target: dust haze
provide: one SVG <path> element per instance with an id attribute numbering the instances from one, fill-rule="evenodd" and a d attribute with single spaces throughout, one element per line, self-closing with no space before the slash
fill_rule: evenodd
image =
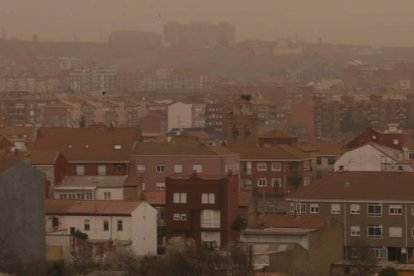
<path id="1" fill-rule="evenodd" d="M 320 39 L 327 42 L 338 43 L 367 44 L 380 46 L 391 45 L 414 45 L 414 38 L 411 34 L 414 21 L 412 14 L 414 2 L 409 0 L 392 1 L 388 0 L 352 0 L 348 1 L 326 0 L 260 0 L 256 1 L 246 0 L 212 0 L 208 1 L 190 0 L 73 0 L 69 1 L 55 0 L 0 0 L 0 24 L 6 36 L 26 40 L 36 34 L 40 40 L 61 41 L 71 41 L 75 39 L 82 41 L 106 41 L 109 33 L 118 30 L 133 30 L 162 32 L 162 26 L 169 21 L 186 22 L 197 20 L 216 22 L 223 21 L 237 25 L 237 40 L 253 39 L 272 40 L 292 37 L 296 35 L 305 40 L 314 42 Z"/>

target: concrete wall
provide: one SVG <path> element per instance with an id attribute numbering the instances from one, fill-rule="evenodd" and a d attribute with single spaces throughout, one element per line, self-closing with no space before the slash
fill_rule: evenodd
<path id="1" fill-rule="evenodd" d="M 45 259 L 46 255 L 46 250 L 44 230 L 45 221 L 44 214 L 45 182 L 44 174 L 31 166 L 22 162 L 18 162 L 17 164 L 0 174 L 0 234 L 1 246 L 0 250 L 5 250 L 9 252 L 13 252 L 24 262 L 29 262 L 35 259 Z"/>

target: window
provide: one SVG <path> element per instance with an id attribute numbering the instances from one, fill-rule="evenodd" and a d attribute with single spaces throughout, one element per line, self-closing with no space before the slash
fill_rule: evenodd
<path id="1" fill-rule="evenodd" d="M 106 175 L 106 165 L 99 165 L 98 168 L 98 175 L 102 176 Z"/>
<path id="2" fill-rule="evenodd" d="M 123 221 L 121 220 L 117 220 L 117 231 L 123 231 Z"/>
<path id="3" fill-rule="evenodd" d="M 144 172 L 145 170 L 145 165 L 141 164 L 138 164 L 137 167 L 137 171 L 140 172 Z"/>
<path id="4" fill-rule="evenodd" d="M 266 171 L 267 169 L 267 164 L 265 163 L 257 163 L 257 171 Z"/>
<path id="5" fill-rule="evenodd" d="M 319 213 L 319 204 L 315 203 L 310 203 L 310 213 L 316 214 Z"/>
<path id="6" fill-rule="evenodd" d="M 317 157 L 316 163 L 318 164 L 316 165 L 321 165 L 322 163 L 322 158 L 321 157 Z"/>
<path id="7" fill-rule="evenodd" d="M 291 213 L 295 212 L 295 203 L 294 202 L 290 202 L 289 206 L 289 210 Z"/>
<path id="8" fill-rule="evenodd" d="M 159 173 L 164 173 L 165 171 L 165 165 L 156 165 L 156 172 Z"/>
<path id="9" fill-rule="evenodd" d="M 110 200 L 111 198 L 111 192 L 104 192 L 104 199 L 106 200 Z"/>
<path id="10" fill-rule="evenodd" d="M 367 206 L 367 210 L 368 216 L 374 217 L 381 216 L 382 216 L 382 204 L 376 203 L 369 203 Z"/>
<path id="11" fill-rule="evenodd" d="M 281 163 L 279 162 L 274 162 L 272 163 L 271 164 L 271 170 L 274 171 L 281 171 Z"/>
<path id="12" fill-rule="evenodd" d="M 382 238 L 382 225 L 368 225 L 368 238 L 371 239 L 378 239 Z"/>
<path id="13" fill-rule="evenodd" d="M 328 165 L 334 165 L 336 161 L 336 157 L 328 157 Z"/>
<path id="14" fill-rule="evenodd" d="M 402 227 L 389 227 L 389 237 L 402 237 Z"/>
<path id="15" fill-rule="evenodd" d="M 173 193 L 173 203 L 187 203 L 187 193 Z"/>
<path id="16" fill-rule="evenodd" d="M 192 167 L 193 172 L 200 173 L 202 173 L 202 169 L 203 169 L 202 165 L 198 164 L 194 164 Z"/>
<path id="17" fill-rule="evenodd" d="M 156 183 L 156 190 L 165 190 L 165 183 L 161 182 L 157 182 L 159 183 Z"/>
<path id="18" fill-rule="evenodd" d="M 213 193 L 202 193 L 202 197 L 201 200 L 202 204 L 215 204 L 215 194 Z"/>
<path id="19" fill-rule="evenodd" d="M 173 215 L 173 219 L 174 221 L 178 221 L 181 220 L 181 217 L 179 213 L 174 213 Z"/>
<path id="20" fill-rule="evenodd" d="M 387 249 L 385 248 L 373 248 L 374 252 L 374 254 L 377 260 L 387 260 Z"/>
<path id="21" fill-rule="evenodd" d="M 412 227 L 411 232 L 412 237 L 414 237 L 414 227 L 413 229 Z"/>
<path id="22" fill-rule="evenodd" d="M 220 226 L 220 211 L 218 210 L 202 210 L 201 213 L 200 221 L 201 227 L 206 228 L 219 228 Z"/>
<path id="23" fill-rule="evenodd" d="M 351 226 L 350 229 L 350 235 L 353 236 L 360 236 L 360 226 Z"/>
<path id="24" fill-rule="evenodd" d="M 174 213 L 173 216 L 173 220 L 176 221 L 187 221 L 187 214 L 185 213 Z"/>
<path id="25" fill-rule="evenodd" d="M 90 221 L 88 220 L 84 220 L 84 231 L 89 231 L 90 229 Z"/>
<path id="26" fill-rule="evenodd" d="M 410 160 L 414 160 L 414 151 L 409 151 L 408 156 L 408 157 Z"/>
<path id="27" fill-rule="evenodd" d="M 272 178 L 271 181 L 272 181 L 271 183 L 272 187 L 276 188 L 280 188 L 281 186 L 281 178 Z"/>
<path id="28" fill-rule="evenodd" d="M 331 204 L 331 214 L 340 214 L 341 212 L 341 207 L 339 203 L 333 203 L 335 204 Z"/>
<path id="29" fill-rule="evenodd" d="M 298 214 L 306 214 L 306 203 L 296 203 L 295 208 L 295 213 Z"/>
<path id="30" fill-rule="evenodd" d="M 52 220 L 52 227 L 54 228 L 58 228 L 59 224 L 59 218 L 57 217 L 53 217 Z"/>
<path id="31" fill-rule="evenodd" d="M 114 150 L 121 150 L 122 149 L 122 145 L 120 144 L 115 144 L 114 146 Z"/>
<path id="32" fill-rule="evenodd" d="M 360 214 L 360 204 L 351 204 L 350 207 L 350 213 L 353 214 Z"/>
<path id="33" fill-rule="evenodd" d="M 89 192 L 87 193 L 86 194 L 86 199 L 88 200 L 92 200 L 92 194 L 93 193 Z"/>
<path id="34" fill-rule="evenodd" d="M 109 221 L 108 220 L 104 220 L 103 225 L 103 231 L 109 231 Z"/>
<path id="35" fill-rule="evenodd" d="M 76 168 L 76 175 L 81 176 L 83 176 L 85 173 L 85 166 L 83 165 L 77 165 Z"/>
<path id="36" fill-rule="evenodd" d="M 259 178 L 257 182 L 257 187 L 266 187 L 267 185 L 267 179 L 265 178 Z"/>
<path id="37" fill-rule="evenodd" d="M 392 215 L 402 215 L 402 205 L 391 204 L 390 206 L 389 204 L 389 214 Z"/>
<path id="38" fill-rule="evenodd" d="M 183 171 L 183 165 L 177 164 L 175 165 L 174 166 L 174 173 L 182 173 Z"/>

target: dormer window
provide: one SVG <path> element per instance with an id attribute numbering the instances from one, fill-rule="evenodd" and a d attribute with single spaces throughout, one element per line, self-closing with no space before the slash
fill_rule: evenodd
<path id="1" fill-rule="evenodd" d="M 114 146 L 114 150 L 121 150 L 122 149 L 122 145 L 118 144 L 115 144 Z"/>
<path id="2" fill-rule="evenodd" d="M 73 145 L 72 144 L 68 144 L 67 147 L 68 149 L 72 149 L 73 147 Z"/>

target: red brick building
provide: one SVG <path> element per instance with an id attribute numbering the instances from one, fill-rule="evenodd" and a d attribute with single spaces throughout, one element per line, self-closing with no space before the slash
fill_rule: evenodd
<path id="1" fill-rule="evenodd" d="M 275 145 L 277 146 L 259 147 L 243 147 L 231 148 L 231 150 L 240 153 L 241 164 L 240 167 L 241 189 L 248 190 L 252 190 L 257 200 L 257 207 L 264 212 L 274 213 L 278 211 L 280 200 L 284 196 L 296 190 L 301 186 L 306 186 L 310 184 L 311 176 L 311 157 L 295 147 L 287 145 Z"/>
<path id="2" fill-rule="evenodd" d="M 174 177 L 168 177 L 166 181 L 166 199 L 165 218 L 167 237 L 178 236 L 182 236 L 193 239 L 197 245 L 205 246 L 211 248 L 224 246 L 229 242 L 238 238 L 238 232 L 232 229 L 232 225 L 236 219 L 238 211 L 238 176 L 232 175 L 216 178 L 202 178 L 194 174 L 193 176 L 188 178 Z"/>

